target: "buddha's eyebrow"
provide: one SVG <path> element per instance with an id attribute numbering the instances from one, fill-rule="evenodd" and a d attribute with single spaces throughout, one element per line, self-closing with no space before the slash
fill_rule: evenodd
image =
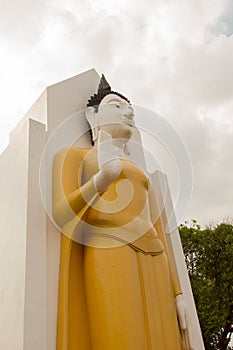
<path id="1" fill-rule="evenodd" d="M 125 103 L 126 105 L 127 102 L 124 102 L 117 99 L 112 99 L 108 101 L 108 103 L 113 102 L 121 103 L 124 104 Z"/>
<path id="2" fill-rule="evenodd" d="M 116 99 L 112 99 L 108 101 L 109 102 L 107 103 L 114 102 L 122 103 L 122 102 Z"/>

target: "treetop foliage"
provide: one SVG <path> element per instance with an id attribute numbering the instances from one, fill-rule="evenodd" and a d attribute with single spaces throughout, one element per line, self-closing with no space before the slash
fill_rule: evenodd
<path id="1" fill-rule="evenodd" d="M 199 318 L 206 350 L 223 350 L 232 349 L 229 345 L 230 338 L 233 331 L 233 225 L 230 223 L 213 224 L 203 229 L 194 219 L 191 224 L 186 223 L 179 227 L 186 262 Z"/>

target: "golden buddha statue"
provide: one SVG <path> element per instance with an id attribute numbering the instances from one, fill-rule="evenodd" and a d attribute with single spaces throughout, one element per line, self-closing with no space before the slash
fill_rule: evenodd
<path id="1" fill-rule="evenodd" d="M 169 253 L 162 223 L 158 214 L 154 223 L 152 219 L 157 209 L 156 203 L 150 181 L 146 173 L 127 157 L 127 143 L 135 126 L 133 108 L 127 99 L 119 93 L 113 92 L 103 76 L 97 93 L 90 98 L 86 111 L 86 117 L 90 125 L 93 148 L 73 148 L 62 150 L 55 156 L 53 172 L 53 211 L 55 220 L 61 228 L 61 248 L 57 340 L 57 350 L 191 350 L 188 321 L 180 287 Z"/>

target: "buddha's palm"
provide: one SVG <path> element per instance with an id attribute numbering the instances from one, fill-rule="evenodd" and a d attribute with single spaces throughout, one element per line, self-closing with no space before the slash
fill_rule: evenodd
<path id="1" fill-rule="evenodd" d="M 112 138 L 110 134 L 100 129 L 98 140 L 97 150 L 98 154 L 98 159 L 99 171 L 96 175 L 95 181 L 97 190 L 102 192 L 107 190 L 109 186 L 119 175 L 122 169 L 119 152 L 118 148 L 114 146 Z"/>

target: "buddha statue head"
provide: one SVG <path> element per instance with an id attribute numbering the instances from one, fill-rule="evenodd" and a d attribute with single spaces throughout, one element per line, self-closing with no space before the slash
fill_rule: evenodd
<path id="1" fill-rule="evenodd" d="M 135 124 L 134 121 L 134 112 L 129 100 L 121 94 L 117 92 L 111 90 L 110 86 L 103 75 L 102 75 L 98 89 L 97 93 L 90 97 L 87 104 L 86 117 L 91 129 L 91 138 L 93 146 L 98 139 L 99 130 L 103 130 L 111 135 L 113 139 L 121 139 L 123 143 L 126 143 L 130 138 L 132 134 L 132 129 Z"/>

